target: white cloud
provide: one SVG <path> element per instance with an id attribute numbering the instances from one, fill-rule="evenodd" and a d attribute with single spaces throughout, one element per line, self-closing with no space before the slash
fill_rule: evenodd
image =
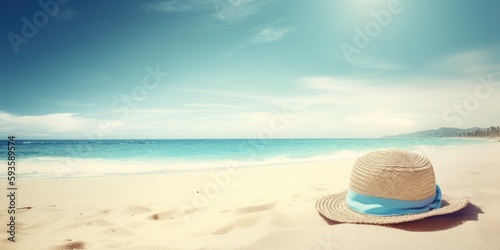
<path id="1" fill-rule="evenodd" d="M 207 115 L 206 111 L 200 110 L 196 116 L 200 119 L 195 123 L 179 120 L 179 124 L 188 123 L 194 131 L 198 124 L 213 124 L 209 127 L 223 128 L 224 133 L 237 134 L 240 130 L 240 137 L 255 130 L 256 131 L 267 126 L 274 115 L 281 113 L 296 114 L 296 118 L 291 121 L 286 131 L 275 136 L 304 137 L 375 137 L 398 132 L 408 132 L 421 125 L 426 129 L 425 124 L 417 124 L 414 119 L 442 120 L 440 111 L 430 115 L 422 110 L 428 108 L 435 110 L 435 105 L 442 106 L 439 100 L 433 102 L 425 101 L 424 98 L 442 95 L 442 93 L 432 94 L 434 90 L 421 87 L 413 89 L 401 87 L 396 83 L 387 81 L 385 82 L 359 78 L 321 76 L 313 76 L 299 79 L 296 85 L 290 88 L 298 88 L 297 94 L 279 95 L 268 95 L 256 94 L 249 91 L 243 92 L 200 89 L 196 90 L 190 89 L 185 91 L 197 93 L 212 100 L 219 100 L 218 105 L 238 105 L 234 103 L 250 103 L 244 110 L 214 109 L 223 111 L 219 114 Z M 191 107 L 200 108 L 199 104 Z M 212 131 L 216 134 L 222 132 Z M 189 125 L 180 126 L 185 128 Z M 197 114 L 193 111 L 192 115 Z"/>
<path id="2" fill-rule="evenodd" d="M 362 126 L 366 128 L 368 126 L 381 126 L 385 128 L 406 128 L 411 126 L 415 124 L 415 121 L 411 119 L 405 117 L 405 115 L 399 114 L 398 115 L 392 114 L 384 110 L 375 110 L 375 111 L 358 115 L 351 115 L 345 118 L 344 120 L 347 125 L 356 126 Z"/>
<path id="3" fill-rule="evenodd" d="M 210 2 L 212 2 L 215 13 L 214 17 L 222 21 L 234 22 L 235 21 L 249 17 L 255 14 L 259 11 L 261 6 L 265 2 L 261 1 L 259 2 L 252 0 L 214 0 Z"/>
<path id="4" fill-rule="evenodd" d="M 298 80 L 299 84 L 308 88 L 319 90 L 337 91 L 344 92 L 356 92 L 365 88 L 369 88 L 370 81 L 365 79 L 359 78 L 340 77 L 324 76 L 314 76 L 310 77 L 305 77 Z M 373 83 L 373 81 L 370 82 Z"/>
<path id="5" fill-rule="evenodd" d="M 464 100 L 470 96 L 474 98 L 476 87 L 481 83 L 474 78 L 468 79 L 437 78 L 415 79 L 376 79 L 320 76 L 303 78 L 298 82 L 301 86 L 316 92 L 316 98 L 308 101 L 308 105 L 303 108 L 309 112 L 309 117 L 313 114 L 325 117 L 325 121 L 331 127 L 350 135 L 369 136 L 379 136 L 454 125 L 443 118 L 444 113 L 449 110 L 454 110 L 456 105 L 463 105 Z M 500 98 L 491 97 L 487 100 L 481 101 L 478 108 L 470 112 L 470 117 L 463 119 L 463 126 L 485 126 L 491 118 L 494 107 L 500 105 Z M 301 98 L 295 98 L 299 100 L 306 100 Z M 328 118 L 328 114 L 334 115 Z"/>
<path id="6" fill-rule="evenodd" d="M 477 49 L 463 52 L 455 53 L 439 59 L 434 63 L 434 67 L 439 70 L 452 71 L 461 74 L 473 76 L 478 76 L 483 74 L 490 73 L 500 72 L 500 65 L 496 61 L 499 55 L 494 49 Z"/>
<path id="7" fill-rule="evenodd" d="M 275 114 L 291 113 L 296 115 L 282 132 L 274 136 L 281 137 L 375 137 L 403 133 L 445 126 L 453 126 L 443 119 L 444 112 L 463 102 L 467 96 L 473 95 L 478 82 L 475 78 L 466 79 L 438 78 L 400 78 L 394 79 L 322 76 L 311 76 L 299 79 L 288 86 L 291 91 L 278 95 L 266 94 L 262 92 L 207 89 L 176 89 L 178 96 L 199 96 L 200 98 L 179 101 L 180 109 L 172 113 L 162 115 L 157 112 L 150 112 L 146 110 L 134 111 L 137 115 L 131 115 L 130 120 L 125 120 L 124 134 L 132 134 L 136 131 L 144 131 L 148 137 L 171 138 L 188 137 L 192 138 L 201 137 L 205 138 L 222 137 L 246 137 L 268 127 Z M 500 98 L 493 97 L 481 103 L 468 120 L 464 119 L 464 126 L 478 124 L 488 124 L 491 119 L 492 110 L 499 105 Z"/>
<path id="8" fill-rule="evenodd" d="M 271 122 L 276 122 L 276 117 L 285 117 L 289 114 L 293 114 L 285 129 L 273 135 L 277 137 L 375 137 L 454 125 L 443 119 L 443 114 L 475 96 L 477 87 L 480 82 L 475 78 L 400 78 L 394 79 L 327 76 L 311 76 L 302 78 L 287 86 L 289 91 L 278 94 L 267 94 L 260 89 L 256 93 L 251 90 L 241 91 L 220 90 L 203 88 L 197 89 L 168 89 L 170 94 L 174 91 L 178 97 L 189 97 L 175 99 L 167 105 L 158 103 L 150 108 L 135 108 L 122 120 L 113 120 L 115 129 L 112 133 L 104 133 L 104 139 L 128 138 L 245 138 L 256 135 L 270 127 Z M 0 133 L 24 135 L 25 138 L 84 138 L 84 132 L 98 129 L 101 120 L 93 118 L 85 118 L 75 113 L 61 113 L 32 116 L 18 116 L 0 111 Z M 469 113 L 469 117 L 463 119 L 462 127 L 489 126 L 499 122 L 494 115 L 500 104 L 500 83 L 491 83 L 496 90 L 489 99 L 480 101 L 477 108 Z M 86 114 L 86 117 L 117 117 L 117 113 L 97 111 L 93 114 Z M 277 126 L 283 125 L 277 121 Z"/>
<path id="9" fill-rule="evenodd" d="M 283 38 L 291 29 L 289 28 L 284 28 L 268 27 L 258 31 L 258 33 L 253 36 L 248 42 L 239 45 L 230 51 L 229 51 L 221 56 L 225 58 L 226 58 L 234 56 L 235 53 L 239 51 L 244 49 L 253 44 L 263 44 L 272 42 L 277 41 Z"/>
<path id="10" fill-rule="evenodd" d="M 267 43 L 279 40 L 283 38 L 290 30 L 289 28 L 283 28 L 267 27 L 269 28 L 262 29 L 257 35 L 252 38 L 251 42 L 254 43 Z"/>
<path id="11" fill-rule="evenodd" d="M 266 3 L 262 1 L 257 2 L 253 0 L 168 0 L 152 3 L 145 3 L 143 6 L 145 11 L 154 11 L 171 13 L 174 12 L 203 11 L 210 11 L 214 14 L 210 15 L 215 19 L 221 21 L 234 22 L 251 16 L 259 12 L 261 6 Z"/>
<path id="12" fill-rule="evenodd" d="M 98 125 L 98 120 L 83 118 L 71 113 L 58 113 L 42 115 L 27 115 L 23 116 L 15 115 L 0 111 L 0 127 L 4 133 L 25 136 L 47 136 L 61 138 L 81 138 L 84 130 L 99 126 Z"/>

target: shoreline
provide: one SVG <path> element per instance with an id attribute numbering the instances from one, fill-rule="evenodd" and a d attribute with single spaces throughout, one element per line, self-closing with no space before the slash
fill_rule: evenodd
<path id="1" fill-rule="evenodd" d="M 450 137 L 454 139 L 469 140 L 476 140 L 483 141 L 496 142 L 500 142 L 500 137 Z"/>
<path id="2" fill-rule="evenodd" d="M 151 158 L 110 159 L 88 158 L 52 157 L 42 157 L 28 158 L 19 160 L 23 165 L 16 174 L 21 179 L 27 180 L 38 179 L 62 179 L 111 177 L 141 175 L 152 175 L 176 173 L 206 171 L 214 171 L 235 165 L 241 168 L 256 168 L 292 164 L 307 164 L 328 161 L 348 159 L 355 159 L 370 151 L 390 149 L 396 147 L 382 147 L 376 149 L 342 150 L 335 151 L 330 154 L 310 156 L 303 158 L 295 158 L 287 156 L 277 156 L 263 160 L 244 160 L 240 161 L 236 160 L 198 161 L 183 161 L 169 162 L 161 158 L 157 159 Z M 448 147 L 476 145 L 474 142 L 470 144 L 442 145 L 426 145 L 412 146 L 406 150 L 412 151 L 426 155 L 437 149 L 445 149 Z M 489 142 L 493 143 L 497 141 L 486 140 L 455 138 L 438 138 L 441 139 L 456 139 L 481 142 Z M 7 165 L 6 161 L 0 160 L 0 165 Z M 6 178 L 6 174 L 1 173 L 0 178 Z"/>

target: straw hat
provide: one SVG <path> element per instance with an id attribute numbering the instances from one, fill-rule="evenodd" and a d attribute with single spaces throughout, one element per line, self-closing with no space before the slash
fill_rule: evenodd
<path id="1" fill-rule="evenodd" d="M 440 188 L 436 184 L 433 167 L 430 161 L 422 155 L 401 150 L 386 150 L 372 152 L 360 157 L 355 163 L 352 171 L 349 189 L 343 193 L 327 195 L 321 198 L 316 202 L 316 210 L 325 217 L 334 221 L 348 223 L 383 224 L 392 224 L 418 220 L 433 216 L 453 213 L 465 207 L 468 203 L 470 197 L 455 198 L 441 194 Z"/>

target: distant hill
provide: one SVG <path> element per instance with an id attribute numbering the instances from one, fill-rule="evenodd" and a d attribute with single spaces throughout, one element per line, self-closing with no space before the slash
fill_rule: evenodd
<path id="1" fill-rule="evenodd" d="M 457 134 L 465 132 L 465 133 L 477 131 L 475 130 L 480 129 L 484 129 L 482 128 L 478 128 L 478 127 L 463 129 L 457 128 L 443 127 L 441 128 L 415 132 L 411 133 L 395 135 L 385 136 L 382 138 L 436 138 L 453 137 L 457 137 Z"/>

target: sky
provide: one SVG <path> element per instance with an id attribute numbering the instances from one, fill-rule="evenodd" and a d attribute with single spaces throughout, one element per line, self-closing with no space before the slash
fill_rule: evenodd
<path id="1" fill-rule="evenodd" d="M 0 135 L 29 139 L 170 139 L 193 138 L 369 138 L 443 127 L 487 127 L 500 124 L 498 109 L 500 105 L 500 5 L 500 1 L 444 0 L 440 1 L 382 0 L 349 1 L 321 0 L 110 0 L 104 1 L 50 0 L 1 1 L 0 78 Z"/>

